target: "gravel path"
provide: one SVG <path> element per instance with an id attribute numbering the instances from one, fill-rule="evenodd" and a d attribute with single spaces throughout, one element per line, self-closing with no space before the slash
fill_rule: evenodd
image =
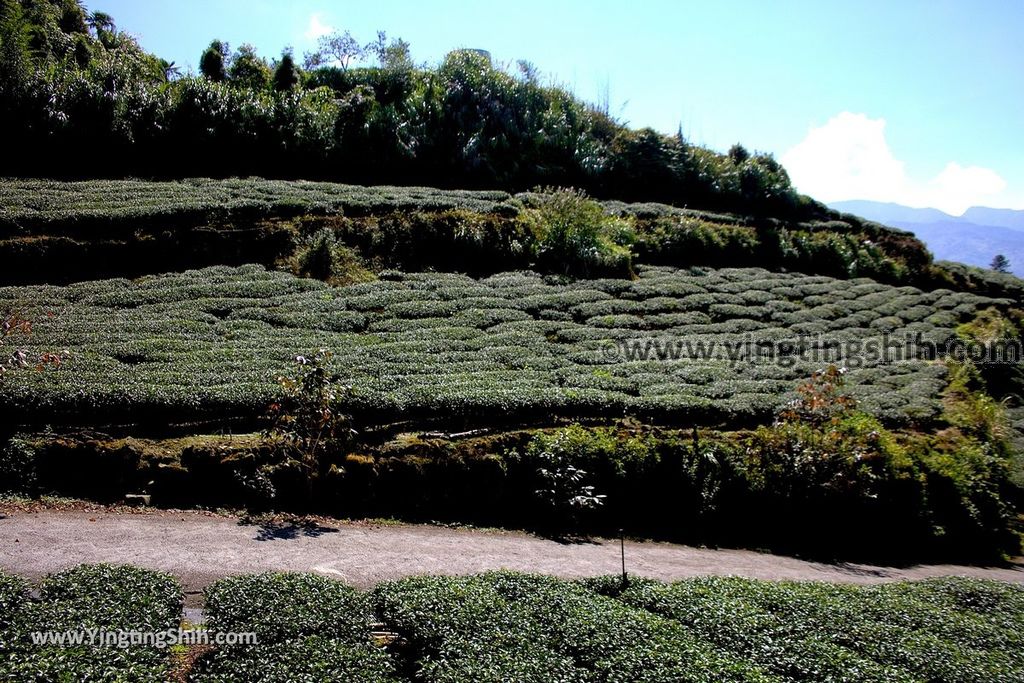
<path id="1" fill-rule="evenodd" d="M 563 544 L 516 532 L 485 531 L 414 525 L 333 524 L 310 528 L 250 526 L 231 518 L 188 512 L 149 511 L 138 513 L 43 510 L 34 512 L 8 511 L 0 514 L 0 569 L 31 578 L 84 562 L 128 563 L 170 572 L 180 578 L 191 597 L 211 582 L 226 575 L 269 570 L 314 571 L 364 588 L 383 580 L 423 573 L 460 574 L 503 568 L 573 577 L 617 573 L 621 566 L 618 540 L 603 540 L 581 544 Z M 628 572 L 665 580 L 712 574 L 767 579 L 818 580 L 859 583 L 953 575 L 989 578 L 1024 583 L 1024 565 L 990 568 L 952 565 L 923 565 L 897 568 L 852 564 L 827 564 L 744 550 L 713 550 L 661 543 L 625 542 Z"/>

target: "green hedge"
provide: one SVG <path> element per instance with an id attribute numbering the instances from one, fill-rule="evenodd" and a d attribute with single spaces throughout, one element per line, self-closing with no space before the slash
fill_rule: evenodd
<path id="1" fill-rule="evenodd" d="M 956 577 L 866 586 L 706 577 L 667 583 L 633 577 L 607 576 L 573 581 L 501 570 L 467 577 L 420 576 L 381 583 L 368 595 L 321 576 L 294 573 L 246 575 L 224 579 L 206 589 L 206 609 L 212 631 L 256 631 L 259 645 L 214 648 L 201 654 L 187 680 L 209 682 L 351 681 L 361 683 L 497 681 L 593 683 L 755 681 L 776 683 L 804 681 L 974 683 L 978 681 L 1015 682 L 1024 679 L 1024 586 Z M 0 642 L 0 679 L 15 681 L 162 681 L 169 675 L 167 654 L 149 649 L 29 648 L 20 629 L 75 628 L 87 623 L 112 629 L 169 628 L 181 603 L 180 591 L 169 577 L 135 567 L 80 566 L 43 580 L 38 601 L 30 600 L 25 583 L 0 572 L 0 635 L 16 633 L 13 647 Z M 372 644 L 369 628 L 373 618 L 398 637 Z M 37 617 L 56 610 L 69 616 L 59 624 Z"/>
<path id="2" fill-rule="evenodd" d="M 312 574 L 288 573 L 268 573 L 221 579 L 205 591 L 208 626 L 212 633 L 256 633 L 259 644 L 224 646 L 204 655 L 197 663 L 191 680 L 209 683 L 245 680 L 259 682 L 307 680 L 352 681 L 358 683 L 382 683 L 396 680 L 395 665 L 389 655 L 370 643 L 370 626 L 373 619 L 365 596 L 345 584 Z"/>
<path id="3" fill-rule="evenodd" d="M 49 576 L 40 583 L 38 601 L 25 603 L 16 637 L 7 651 L 0 644 L 0 679 L 15 681 L 67 681 L 76 680 L 157 682 L 165 680 L 171 667 L 167 652 L 148 646 L 132 646 L 125 648 L 88 645 L 61 646 L 32 644 L 29 634 L 36 631 L 71 632 L 94 628 L 106 631 L 162 632 L 179 626 L 183 601 L 182 589 L 176 580 L 166 574 L 124 565 L 79 565 Z M 6 579 L 0 601 L 9 600 L 10 582 Z"/>
<path id="4" fill-rule="evenodd" d="M 1020 631 L 993 624 L 968 610 L 932 605 L 917 599 L 915 593 L 930 591 L 927 585 L 901 584 L 863 588 L 814 583 L 771 583 L 740 579 L 702 578 L 666 585 L 648 581 L 635 581 L 621 594 L 611 579 L 592 584 L 628 604 L 671 618 L 731 651 L 763 663 L 772 670 L 798 680 L 925 680 L 962 683 L 973 681 L 1017 681 L 1024 673 Z M 1003 593 L 1001 584 L 976 582 L 978 587 L 991 587 Z M 1006 592 L 1018 598 L 1020 591 L 1011 586 Z M 960 587 L 972 584 L 958 580 Z"/>
<path id="5" fill-rule="evenodd" d="M 39 585 L 40 603 L 34 614 L 36 625 L 43 630 L 64 630 L 100 626 L 108 629 L 157 631 L 176 627 L 179 623 L 183 601 L 182 590 L 177 580 L 167 574 L 126 565 L 97 564 L 78 566 L 49 576 Z"/>
<path id="6" fill-rule="evenodd" d="M 468 578 L 419 577 L 380 585 L 374 592 L 377 608 L 383 619 L 405 638 L 416 653 L 416 676 L 423 681 L 650 681 L 673 680 L 700 681 L 770 681 L 756 666 L 748 665 L 693 637 L 669 622 L 590 593 L 570 583 L 555 579 L 504 572 Z"/>
<path id="7" fill-rule="evenodd" d="M 536 267 L 551 272 L 627 274 L 631 249 L 642 263 L 682 266 L 758 266 L 842 277 L 872 277 L 885 281 L 975 287 L 975 279 L 959 277 L 952 269 L 931 268 L 925 247 L 909 235 L 854 219 L 825 223 L 825 230 L 813 225 L 736 218 L 664 206 L 654 212 L 649 205 L 604 204 L 583 200 L 604 226 L 596 243 L 605 256 L 592 263 L 595 251 L 578 242 L 555 249 L 550 226 L 560 224 L 545 208 L 557 195 L 522 194 L 515 197 L 502 193 L 394 187 L 372 187 L 302 182 L 192 179 L 177 182 L 0 180 L 0 256 L 12 265 L 0 275 L 0 282 L 69 281 L 121 275 L 132 276 L 218 264 L 277 263 L 294 254 L 296 234 L 311 235 L 326 227 L 378 268 L 452 270 L 484 275 L 516 268 Z M 992 285 L 984 293 L 999 295 L 1000 288 Z"/>
<path id="8" fill-rule="evenodd" d="M 386 653 L 369 645 L 355 646 L 330 636 L 310 636 L 289 641 L 242 648 L 221 648 L 205 656 L 197 662 L 190 678 L 194 683 L 278 683 L 334 681 L 350 683 L 394 683 L 402 679 L 396 677 L 394 664 Z"/>
<path id="9" fill-rule="evenodd" d="M 508 193 L 491 191 L 447 190 L 421 187 L 366 186 L 319 182 L 266 180 L 258 178 L 232 179 L 192 178 L 178 181 L 104 180 L 69 182 L 48 180 L 8 179 L 0 182 L 0 225 L 5 231 L 0 236 L 7 237 L 34 231 L 83 237 L 112 227 L 158 225 L 172 227 L 176 224 L 214 224 L 274 217 L 288 218 L 308 214 L 339 214 L 357 216 L 413 211 L 436 212 L 458 209 L 483 214 L 517 213 L 517 207 Z"/>
<path id="10" fill-rule="evenodd" d="M 19 578 L 0 572 L 0 660 L 1 662 L 23 637 L 27 618 L 28 602 L 28 586 L 26 582 Z"/>
<path id="11" fill-rule="evenodd" d="M 311 635 L 325 634 L 354 643 L 366 640 L 372 618 L 364 597 L 349 586 L 317 575 L 296 573 L 267 573 L 222 579 L 205 590 L 205 601 L 210 629 L 225 632 L 255 632 L 262 642 L 279 642 Z"/>
<path id="12" fill-rule="evenodd" d="M 542 418 L 629 414 L 665 422 L 764 422 L 788 399 L 778 389 L 822 367 L 823 357 L 793 355 L 731 363 L 724 355 L 749 352 L 758 340 L 795 340 L 798 348 L 811 348 L 815 339 L 798 337 L 816 331 L 862 344 L 881 338 L 866 320 L 907 311 L 907 319 L 892 316 L 892 333 L 939 341 L 955 333 L 952 326 L 990 307 L 1007 308 L 1012 302 L 972 294 L 887 287 L 868 280 L 841 280 L 751 269 L 688 270 L 645 266 L 636 280 L 564 280 L 527 273 L 501 274 L 480 280 L 453 274 L 388 274 L 380 281 L 336 288 L 252 266 L 220 267 L 141 279 L 89 282 L 63 287 L 0 287 L 0 310 L 17 310 L 36 325 L 32 337 L 11 339 L 31 351 L 70 351 L 60 370 L 8 373 L 0 405 L 13 423 L 45 419 L 48 424 L 158 423 L 259 416 L 275 397 L 277 376 L 286 373 L 295 356 L 320 348 L 331 348 L 338 377 L 355 388 L 347 408 L 364 424 L 443 417 L 451 421 L 524 421 Z M 847 361 L 863 407 L 887 422 L 928 422 L 938 414 L 944 368 L 918 359 L 892 364 L 856 358 Z M 636 351 L 678 348 L 685 357 L 647 360 L 633 353 L 608 355 L 617 342 L 637 343 Z M 798 308 L 741 303 L 753 290 Z M 906 380 L 896 392 L 871 371 L 880 368 Z M 950 314 L 945 320 L 920 321 L 919 306 Z M 866 304 L 857 293 L 862 286 L 876 287 L 880 296 Z M 600 302 L 610 310 L 634 311 L 624 315 L 594 315 Z M 694 318 L 677 319 L 660 312 L 675 309 L 693 312 Z M 747 400 L 750 395 L 775 395 L 773 405 Z M 822 298 L 815 309 L 800 308 L 808 295 Z M 707 373 L 710 380 L 693 381 L 693 372 Z M 793 288 L 801 295 L 775 294 L 781 288 Z M 854 310 L 867 314 L 862 320 L 850 319 Z M 717 357 L 702 357 L 712 343 Z"/>

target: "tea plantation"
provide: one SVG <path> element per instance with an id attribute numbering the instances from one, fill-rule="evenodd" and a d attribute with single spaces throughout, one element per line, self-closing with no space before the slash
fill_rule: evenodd
<path id="1" fill-rule="evenodd" d="M 72 631 L 96 626 L 109 632 L 178 629 L 182 589 L 163 574 L 124 566 L 79 566 L 43 580 L 36 599 L 23 581 L 0 573 L 0 676 L 5 680 L 55 680 L 56 672 L 80 680 L 162 680 L 219 681 L 351 681 L 377 683 L 405 681 L 654 681 L 931 681 L 947 683 L 1024 680 L 1024 589 L 1012 584 L 955 578 L 862 587 L 815 583 L 778 583 L 726 578 L 691 579 L 670 584 L 634 579 L 624 586 L 618 576 L 572 581 L 506 571 L 466 577 L 414 577 L 381 584 L 364 594 L 336 581 L 308 574 L 263 574 L 225 578 L 206 589 L 207 634 L 211 644 L 220 633 L 252 633 L 259 639 L 256 645 L 89 647 L 59 648 L 31 644 L 31 631 Z"/>
<path id="2" fill-rule="evenodd" d="M 132 631 L 154 633 L 178 628 L 183 600 L 180 584 L 169 575 L 127 566 L 83 565 L 47 577 L 38 586 L 38 599 L 30 599 L 27 584 L 13 576 L 0 575 L 0 681 L 126 680 L 155 683 L 167 680 L 170 664 L 166 651 L 148 644 L 125 647 L 103 645 L 101 639 Z M 33 642 L 32 633 L 82 638 L 81 642 L 68 641 L 39 644 Z M 87 640 L 90 632 L 97 640 Z"/>
<path id="3" fill-rule="evenodd" d="M 339 288 L 254 266 L 249 266 L 69 285 L 0 289 L 0 308 L 14 309 L 36 322 L 25 348 L 67 350 L 67 358 L 58 370 L 12 375 L 0 404 L 6 415 L 22 422 L 163 422 L 257 415 L 275 398 L 277 376 L 287 371 L 295 356 L 323 347 L 334 352 L 333 367 L 353 390 L 346 406 L 372 424 L 419 417 L 511 421 L 558 417 L 634 415 L 668 422 L 764 422 L 789 399 L 796 382 L 831 361 L 849 366 L 852 391 L 868 410 L 890 422 L 927 422 L 937 414 L 946 371 L 941 364 L 912 358 L 893 363 L 860 352 L 889 333 L 894 341 L 916 336 L 937 343 L 951 336 L 958 324 L 989 308 L 1006 308 L 1012 302 L 945 290 L 923 291 L 862 280 L 840 280 L 750 269 L 680 270 L 667 267 L 640 267 L 638 278 L 567 281 L 526 272 L 503 273 L 479 280 L 451 273 L 384 273 L 379 281 Z M 633 358 L 646 338 L 668 345 L 685 341 L 682 359 Z M 792 342 L 773 357 L 758 355 L 757 342 Z M 828 356 L 823 343 L 852 344 L 846 355 Z"/>
<path id="4" fill-rule="evenodd" d="M 199 178 L 180 181 L 97 180 L 76 182 L 24 179 L 7 179 L 0 182 L 0 236 L 7 237 L 29 230 L 48 230 L 74 235 L 84 228 L 99 229 L 112 226 L 130 226 L 170 219 L 180 222 L 286 216 L 310 213 L 339 213 L 358 215 L 396 211 L 463 209 L 483 213 L 516 211 L 509 193 L 498 191 L 467 191 L 426 188 L 377 186 L 369 187 L 322 182 L 264 180 L 259 178 L 218 180 Z"/>
<path id="5" fill-rule="evenodd" d="M 406 41 L 383 33 L 365 47 L 331 28 L 298 68 L 290 47 L 271 65 L 245 43 L 234 52 L 218 39 L 201 55 L 198 76 L 147 52 L 108 15 L 73 0 L 0 0 L 0 120 L 10 142 L 0 165 L 15 177 L 0 178 L 0 505 L 26 506 L 122 504 L 229 511 L 245 522 L 296 514 L 514 528 L 573 543 L 598 534 L 787 553 L 824 561 L 1007 563 L 1021 554 L 1024 525 L 1024 282 L 1008 274 L 937 261 L 913 234 L 837 211 L 797 192 L 779 161 L 736 144 L 725 154 L 649 128 L 634 130 L 521 62 L 516 74 L 481 50 L 455 49 L 434 67 L 414 60 Z M 318 575 L 269 573 L 222 578 L 205 589 L 203 626 L 182 623 L 183 588 L 173 576 L 136 567 L 100 564 L 69 568 L 32 584 L 0 571 L 0 682 L 515 683 L 1024 683 L 1024 586 L 955 578 L 867 587 L 709 578 L 668 583 L 614 576 L 574 581 L 508 572 L 401 578 L 364 591 Z M 196 635 L 255 634 L 259 643 L 97 645 L 74 637 L 179 631 Z M 257 536 L 299 549 L 315 538 Z M 158 539 L 152 562 L 170 556 Z"/>
<path id="6" fill-rule="evenodd" d="M 798 217 L 714 213 L 658 204 L 600 203 L 572 190 L 507 193 L 252 179 L 188 180 L 0 180 L 0 317 L 4 325 L 0 402 L 0 491 L 78 496 L 111 502 L 141 492 L 160 505 L 235 505 L 323 513 L 603 530 L 616 526 L 663 539 L 750 544 L 818 552 L 998 557 L 1019 547 L 1013 522 L 1024 496 L 1023 415 L 1024 378 L 1016 365 L 977 365 L 946 353 L 950 344 L 1019 342 L 1022 323 L 1020 280 L 951 264 L 936 264 L 912 235 L 825 209 Z M 332 438 L 320 439 L 324 425 L 303 425 L 295 409 L 310 419 L 330 415 Z M 239 444 L 222 444 L 218 435 L 249 433 Z M 820 372 L 835 367 L 845 371 L 822 384 Z M 812 412 L 784 418 L 800 400 Z M 588 499 L 601 510 L 574 509 Z"/>
<path id="7" fill-rule="evenodd" d="M 410 187 L 370 187 L 298 181 L 188 179 L 162 182 L 123 180 L 65 182 L 37 180 L 0 180 L 0 256 L 8 265 L 0 274 L 0 284 L 69 282 L 113 276 L 154 274 L 212 265 L 256 263 L 273 266 L 288 258 L 313 234 L 325 227 L 374 264 L 406 270 L 451 270 L 483 275 L 541 264 L 555 272 L 572 265 L 572 253 L 545 254 L 543 222 L 530 221 L 532 212 L 551 198 L 550 192 L 510 194 L 496 191 L 465 191 Z M 973 288 L 992 293 L 1013 285 L 931 264 L 931 256 L 912 235 L 821 207 L 821 214 L 801 219 L 718 213 L 651 203 L 637 204 L 607 201 L 589 204 L 617 224 L 617 236 L 642 262 L 666 265 L 759 266 L 844 277 L 867 276 L 892 283 Z"/>

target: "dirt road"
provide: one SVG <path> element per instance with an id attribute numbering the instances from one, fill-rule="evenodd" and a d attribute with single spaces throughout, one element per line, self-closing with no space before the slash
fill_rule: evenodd
<path id="1" fill-rule="evenodd" d="M 618 540 L 569 545 L 514 532 L 469 530 L 417 525 L 383 525 L 333 523 L 305 528 L 242 525 L 235 519 L 189 512 L 152 511 L 137 513 L 44 510 L 36 512 L 8 511 L 0 515 L 0 569 L 31 578 L 84 562 L 128 563 L 170 572 L 178 577 L 193 596 L 211 582 L 226 575 L 269 570 L 314 571 L 366 588 L 382 580 L 422 573 L 463 574 L 503 568 L 573 577 L 616 573 L 621 570 Z M 823 580 L 856 583 L 956 575 L 990 578 L 1024 583 L 1024 566 L 986 568 L 949 565 L 927 565 L 897 568 L 850 564 L 827 564 L 743 550 L 715 550 L 660 543 L 626 541 L 627 570 L 633 574 L 668 580 L 701 575 L 735 575 L 765 579 Z"/>

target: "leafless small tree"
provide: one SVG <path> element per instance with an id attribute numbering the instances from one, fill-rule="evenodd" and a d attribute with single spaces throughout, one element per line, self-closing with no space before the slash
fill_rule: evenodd
<path id="1" fill-rule="evenodd" d="M 314 52 L 305 54 L 305 68 L 313 68 L 330 63 L 338 64 L 343 71 L 347 71 L 347 69 L 352 62 L 362 60 L 366 54 L 366 50 L 352 35 L 348 30 L 343 33 L 336 32 L 320 37 L 318 41 L 318 49 Z"/>

